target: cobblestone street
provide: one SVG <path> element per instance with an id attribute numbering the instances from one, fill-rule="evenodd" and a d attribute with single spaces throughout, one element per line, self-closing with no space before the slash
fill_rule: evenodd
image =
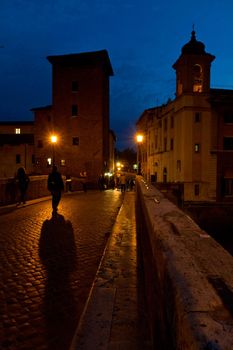
<path id="1" fill-rule="evenodd" d="M 0 325 L 0 348 L 10 350 L 67 350 L 70 343 L 87 298 L 108 238 L 122 201 L 122 194 L 118 191 L 93 192 L 83 193 L 72 193 L 63 196 L 59 208 L 57 217 L 52 218 L 51 200 L 46 200 L 23 207 L 15 208 L 0 216 Z"/>

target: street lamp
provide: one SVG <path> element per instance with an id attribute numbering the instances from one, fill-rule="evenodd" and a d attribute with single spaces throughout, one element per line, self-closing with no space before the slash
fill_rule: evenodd
<path id="1" fill-rule="evenodd" d="M 53 165 L 55 165 L 55 145 L 57 142 L 57 136 L 55 135 L 51 135 L 50 139 L 52 144 L 53 150 Z"/>
<path id="2" fill-rule="evenodd" d="M 141 157 L 140 150 L 141 152 L 141 147 L 140 147 L 142 143 L 144 138 L 143 134 L 139 133 L 137 134 L 136 135 L 136 141 L 138 146 L 137 149 L 137 174 L 140 175 L 141 175 Z"/>

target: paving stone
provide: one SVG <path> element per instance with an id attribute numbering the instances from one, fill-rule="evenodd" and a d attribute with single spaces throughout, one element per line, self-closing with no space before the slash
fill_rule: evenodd
<path id="1" fill-rule="evenodd" d="M 0 215 L 0 240 L 1 244 L 0 289 L 0 348 L 10 350 L 46 350 L 50 349 L 67 350 L 70 343 L 90 290 L 115 218 L 122 203 L 121 193 L 117 191 L 107 191 L 103 192 L 91 191 L 84 194 L 76 193 L 62 197 L 57 218 L 52 218 L 51 205 L 51 200 L 43 201 Z"/>

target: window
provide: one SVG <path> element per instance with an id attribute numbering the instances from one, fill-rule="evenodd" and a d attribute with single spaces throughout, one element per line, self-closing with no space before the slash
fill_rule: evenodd
<path id="1" fill-rule="evenodd" d="M 181 171 L 181 160 L 177 160 L 177 171 Z"/>
<path id="2" fill-rule="evenodd" d="M 224 186 L 225 192 L 224 194 L 228 196 L 233 196 L 233 179 L 225 179 L 224 182 Z"/>
<path id="3" fill-rule="evenodd" d="M 20 128 L 15 128 L 15 134 L 20 134 L 21 132 Z"/>
<path id="4" fill-rule="evenodd" d="M 35 164 L 35 155 L 33 153 L 32 158 L 32 164 Z"/>
<path id="5" fill-rule="evenodd" d="M 199 184 L 195 184 L 194 187 L 194 192 L 195 196 L 199 196 L 200 192 L 200 189 Z"/>
<path id="6" fill-rule="evenodd" d="M 60 164 L 61 166 L 65 166 L 66 164 L 65 159 L 61 159 L 60 162 Z"/>
<path id="7" fill-rule="evenodd" d="M 200 151 L 200 144 L 198 143 L 196 143 L 194 147 L 194 149 L 195 153 L 199 153 Z"/>
<path id="8" fill-rule="evenodd" d="M 158 137 L 159 136 L 155 135 L 154 144 L 156 146 L 154 146 L 156 150 L 158 147 Z"/>
<path id="9" fill-rule="evenodd" d="M 224 123 L 227 124 L 232 124 L 233 122 L 233 112 L 225 112 L 224 117 Z"/>
<path id="10" fill-rule="evenodd" d="M 72 81 L 72 92 L 78 92 L 79 88 L 78 83 L 77 81 Z"/>
<path id="11" fill-rule="evenodd" d="M 167 130 L 167 119 L 164 119 L 164 130 Z"/>
<path id="12" fill-rule="evenodd" d="M 79 137 L 73 137 L 72 142 L 73 145 L 77 145 L 78 147 L 79 143 Z"/>
<path id="13" fill-rule="evenodd" d="M 170 150 L 173 150 L 174 146 L 174 142 L 173 138 L 171 138 L 170 143 Z"/>
<path id="14" fill-rule="evenodd" d="M 198 92 L 198 93 L 202 92 L 202 83 L 203 85 L 202 77 L 203 73 L 202 72 L 202 68 L 199 64 L 195 64 L 193 67 L 193 92 Z"/>
<path id="15" fill-rule="evenodd" d="M 164 167 L 163 172 L 163 182 L 166 183 L 167 181 L 167 169 L 168 168 Z"/>
<path id="16" fill-rule="evenodd" d="M 199 123 L 201 120 L 201 113 L 200 112 L 196 112 L 195 115 L 195 119 L 194 117 L 195 123 Z"/>
<path id="17" fill-rule="evenodd" d="M 42 140 L 38 140 L 37 147 L 39 148 L 43 148 L 43 141 Z"/>
<path id="18" fill-rule="evenodd" d="M 171 129 L 175 128 L 174 127 L 174 118 L 175 117 L 171 116 L 170 125 L 171 125 Z"/>
<path id="19" fill-rule="evenodd" d="M 72 105 L 72 109 L 71 114 L 72 112 L 72 117 L 76 117 L 78 114 L 78 108 L 77 104 L 73 104 L 75 105 Z"/>
<path id="20" fill-rule="evenodd" d="M 51 166 L 52 164 L 52 158 L 47 158 L 47 166 Z"/>
<path id="21" fill-rule="evenodd" d="M 16 164 L 20 164 L 21 162 L 21 158 L 20 154 L 16 154 Z"/>
<path id="22" fill-rule="evenodd" d="M 164 151 L 167 151 L 167 138 L 164 138 Z"/>
<path id="23" fill-rule="evenodd" d="M 223 142 L 223 149 L 226 150 L 233 150 L 233 137 L 224 137 Z"/>

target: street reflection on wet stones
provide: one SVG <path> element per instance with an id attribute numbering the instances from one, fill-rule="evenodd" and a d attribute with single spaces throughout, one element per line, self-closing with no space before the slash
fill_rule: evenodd
<path id="1" fill-rule="evenodd" d="M 72 272 L 76 270 L 77 261 L 76 250 L 73 228 L 71 222 L 67 220 L 61 215 L 56 213 L 50 220 L 45 220 L 42 226 L 39 247 L 39 255 L 42 263 L 46 269 L 47 277 L 45 287 L 43 309 L 46 325 L 46 330 L 48 345 L 48 349 L 64 349 L 68 348 L 68 343 L 77 321 L 75 318 L 77 316 L 75 299 L 72 291 L 72 287 L 70 283 L 70 276 Z"/>

